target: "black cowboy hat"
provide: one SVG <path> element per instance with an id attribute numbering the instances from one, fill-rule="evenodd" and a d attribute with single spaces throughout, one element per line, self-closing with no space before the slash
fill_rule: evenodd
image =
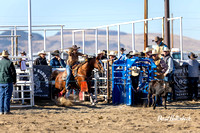
<path id="1" fill-rule="evenodd" d="M 126 49 L 122 48 L 120 48 L 120 51 L 126 51 Z"/>
<path id="2" fill-rule="evenodd" d="M 199 57 L 192 52 L 191 51 L 188 55 L 188 58 L 192 58 L 190 57 L 193 56 L 195 58 Z"/>
<path id="3" fill-rule="evenodd" d="M 26 52 L 24 51 L 19 53 L 22 54 L 26 55 Z"/>
<path id="4" fill-rule="evenodd" d="M 60 54 L 59 50 L 55 50 L 52 54 L 54 56 L 59 56 Z"/>

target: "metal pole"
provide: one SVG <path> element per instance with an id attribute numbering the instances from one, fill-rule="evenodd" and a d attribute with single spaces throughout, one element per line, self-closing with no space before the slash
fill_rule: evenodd
<path id="1" fill-rule="evenodd" d="M 82 37 L 83 49 L 83 54 L 85 54 L 85 31 L 83 29 L 82 33 Z"/>
<path id="2" fill-rule="evenodd" d="M 98 29 L 96 29 L 95 32 L 95 51 L 97 57 L 98 51 Z"/>
<path id="3" fill-rule="evenodd" d="M 145 50 L 147 46 L 148 48 L 148 21 L 144 21 L 144 48 Z M 144 0 L 144 19 L 148 19 L 148 0 Z"/>
<path id="4" fill-rule="evenodd" d="M 170 18 L 169 13 L 170 13 L 169 6 L 169 0 L 165 0 L 165 42 L 169 49 L 170 49 L 170 22 L 168 20 L 169 16 Z"/>
<path id="5" fill-rule="evenodd" d="M 31 87 L 32 92 L 31 95 L 33 101 L 31 103 L 32 106 L 34 106 L 34 90 L 33 86 L 34 88 L 33 78 L 33 64 L 32 59 L 33 61 L 32 54 L 32 29 L 31 14 L 31 0 L 28 0 L 28 45 L 29 57 L 31 61 L 29 62 L 29 66 L 30 68 L 31 66 L 32 70 L 30 70 L 30 76 L 31 74 L 30 80 L 32 84 Z"/>
<path id="6" fill-rule="evenodd" d="M 120 57 L 120 25 L 118 25 L 118 57 Z"/>
<path id="7" fill-rule="evenodd" d="M 14 56 L 16 56 L 16 42 L 17 44 L 16 39 L 17 31 L 17 27 L 15 25 L 14 30 L 14 37 L 15 35 L 14 40 Z"/>
<path id="8" fill-rule="evenodd" d="M 173 19 L 171 19 L 171 48 L 175 47 L 174 46 L 174 41 L 173 28 Z M 171 18 L 173 18 L 173 12 L 171 15 Z"/>
<path id="9" fill-rule="evenodd" d="M 181 56 L 181 60 L 183 60 L 183 39 L 182 26 L 182 16 L 180 19 L 180 44 Z"/>
<path id="10" fill-rule="evenodd" d="M 11 37 L 11 51 L 13 57 L 14 55 L 14 37 Z M 13 36 L 13 30 L 11 30 L 11 36 Z"/>
<path id="11" fill-rule="evenodd" d="M 107 58 L 109 58 L 109 27 L 107 26 L 106 30 L 106 34 L 107 44 Z"/>
<path id="12" fill-rule="evenodd" d="M 132 50 L 135 50 L 135 25 L 136 24 L 132 23 Z"/>
<path id="13" fill-rule="evenodd" d="M 75 32 L 72 32 L 72 45 L 75 45 Z"/>
<path id="14" fill-rule="evenodd" d="M 44 28 L 44 49 L 46 52 L 46 30 Z"/>
<path id="15" fill-rule="evenodd" d="M 61 58 L 63 58 L 63 50 L 64 46 L 63 39 L 63 24 L 61 27 Z"/>

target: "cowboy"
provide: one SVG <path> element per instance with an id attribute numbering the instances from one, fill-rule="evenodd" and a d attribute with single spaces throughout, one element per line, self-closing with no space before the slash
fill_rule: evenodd
<path id="1" fill-rule="evenodd" d="M 63 59 L 61 59 L 59 50 L 55 50 L 52 54 L 54 57 L 54 58 L 50 60 L 50 66 L 52 66 L 52 68 L 65 68 L 66 66 L 66 65 Z"/>
<path id="2" fill-rule="evenodd" d="M 115 60 L 117 59 L 116 54 L 116 52 L 114 51 L 110 51 L 109 55 L 109 59 L 114 61 Z"/>
<path id="3" fill-rule="evenodd" d="M 126 54 L 123 52 L 127 50 L 123 48 L 122 48 L 120 50 L 120 55 L 119 60 L 123 60 L 123 61 L 127 59 Z"/>
<path id="4" fill-rule="evenodd" d="M 200 64 L 196 59 L 198 56 L 191 52 L 188 55 L 189 60 L 188 60 L 182 64 L 184 65 L 182 66 L 186 66 L 188 69 L 188 94 L 190 99 L 196 101 L 197 101 L 198 93 L 198 88 L 199 74 Z"/>
<path id="5" fill-rule="evenodd" d="M 140 56 L 140 52 L 136 51 L 138 50 L 133 50 L 133 51 L 129 53 L 131 59 L 132 58 L 139 57 Z"/>
<path id="6" fill-rule="evenodd" d="M 24 58 L 25 55 L 26 57 L 26 52 L 24 51 L 19 53 L 21 54 L 21 57 L 19 60 L 21 61 L 19 61 L 20 69 L 21 71 L 25 71 L 26 69 L 26 64 L 27 58 Z"/>
<path id="7" fill-rule="evenodd" d="M 154 40 L 151 40 L 157 44 L 157 45 L 156 49 L 159 57 L 161 57 L 161 55 L 163 52 L 163 48 L 168 46 L 166 45 L 162 42 L 163 38 L 161 38 L 158 36 L 156 36 Z"/>
<path id="8" fill-rule="evenodd" d="M 151 58 L 153 48 L 147 47 L 146 48 L 144 51 L 145 54 L 147 58 Z"/>
<path id="9" fill-rule="evenodd" d="M 165 61 L 158 56 L 158 52 L 155 50 L 153 50 L 152 53 L 152 58 L 156 66 L 157 66 L 155 74 L 156 74 L 156 78 L 155 76 L 156 79 L 161 79 L 161 81 L 164 77 L 164 73 L 165 73 L 167 69 L 167 64 L 164 62 Z"/>
<path id="10" fill-rule="evenodd" d="M 174 100 L 175 93 L 173 87 L 172 79 L 173 79 L 172 75 L 173 77 L 174 67 L 173 59 L 170 55 L 170 49 L 169 51 L 168 47 L 164 47 L 163 52 L 163 59 L 167 65 L 168 67 L 168 68 L 164 74 L 164 80 L 167 82 L 169 82 L 169 85 L 172 87 L 173 91 L 172 93 L 168 93 L 168 99 L 166 99 L 170 102 L 172 98 L 172 95 Z"/>
<path id="11" fill-rule="evenodd" d="M 70 93 L 70 88 L 68 87 L 70 78 L 71 76 L 72 70 L 71 70 L 73 66 L 78 64 L 78 56 L 85 56 L 85 55 L 77 51 L 79 50 L 77 49 L 81 48 L 76 46 L 78 45 L 73 45 L 72 47 L 68 48 L 70 50 L 66 53 L 68 53 L 68 58 L 66 68 L 67 75 L 66 76 L 66 87 L 67 93 L 66 98 L 68 98 Z"/>
<path id="12" fill-rule="evenodd" d="M 13 88 L 13 84 L 16 84 L 16 71 L 14 66 L 12 62 L 8 59 L 9 54 L 7 50 L 4 50 L 2 53 L 2 59 L 0 61 L 0 92 L 0 114 L 11 114 L 10 111 L 10 102 L 12 94 Z"/>
<path id="13" fill-rule="evenodd" d="M 44 50 L 43 50 L 39 52 L 38 55 L 39 57 L 34 61 L 34 65 L 49 65 L 47 63 L 46 56 L 45 58 L 46 54 Z"/>

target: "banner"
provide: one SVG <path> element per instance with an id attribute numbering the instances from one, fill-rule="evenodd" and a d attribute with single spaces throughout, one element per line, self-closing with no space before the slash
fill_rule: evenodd
<path id="1" fill-rule="evenodd" d="M 51 66 L 41 65 L 34 65 L 33 68 L 33 73 L 34 89 L 34 96 L 42 98 L 51 98 L 51 93 L 50 88 L 51 88 L 49 83 L 51 74 L 52 72 L 52 68 Z"/>
<path id="2" fill-rule="evenodd" d="M 186 67 L 178 67 L 180 68 L 176 68 L 176 70 L 175 70 L 173 78 L 174 78 L 174 83 L 175 95 L 177 100 L 184 100 L 188 99 L 188 84 L 187 86 L 188 82 L 187 75 L 188 74 L 187 69 Z M 200 82 L 199 80 L 199 83 L 198 88 L 199 86 L 198 90 L 199 89 L 198 93 L 200 90 Z"/>

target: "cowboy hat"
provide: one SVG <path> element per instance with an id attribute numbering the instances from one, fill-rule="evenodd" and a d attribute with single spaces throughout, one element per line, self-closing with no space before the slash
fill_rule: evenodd
<path id="1" fill-rule="evenodd" d="M 164 46 L 163 51 L 169 52 L 171 50 L 167 47 L 165 47 Z"/>
<path id="2" fill-rule="evenodd" d="M 23 51 L 19 53 L 22 54 L 26 55 L 26 53 L 27 52 Z"/>
<path id="3" fill-rule="evenodd" d="M 153 49 L 155 50 L 152 50 L 152 55 L 157 55 L 158 54 L 157 50 Z"/>
<path id="4" fill-rule="evenodd" d="M 152 42 L 156 42 L 160 40 L 161 41 L 164 39 L 159 37 L 159 36 L 156 36 L 154 40 L 152 40 Z"/>
<path id="5" fill-rule="evenodd" d="M 130 55 L 134 55 L 132 56 L 137 55 L 141 55 L 139 54 L 141 53 L 136 50 L 132 50 L 134 51 L 130 52 Z"/>
<path id="6" fill-rule="evenodd" d="M 38 52 L 38 55 L 42 54 L 46 55 L 46 53 L 43 49 L 42 51 Z"/>
<path id="7" fill-rule="evenodd" d="M 59 50 L 55 50 L 51 55 L 55 56 L 59 56 L 60 54 Z"/>
<path id="8" fill-rule="evenodd" d="M 110 51 L 109 56 L 116 56 L 116 52 L 114 51 Z"/>
<path id="9" fill-rule="evenodd" d="M 78 49 L 81 48 L 76 46 L 78 45 L 72 45 L 74 46 L 67 48 L 70 49 Z"/>
<path id="10" fill-rule="evenodd" d="M 140 68 L 135 66 L 132 67 L 131 75 L 134 76 L 138 76 L 140 72 Z"/>
<path id="11" fill-rule="evenodd" d="M 153 50 L 153 48 L 147 47 L 146 48 L 144 51 L 144 53 L 145 53 L 149 52 Z"/>
<path id="12" fill-rule="evenodd" d="M 2 55 L 4 57 L 8 57 L 10 55 L 7 50 L 3 50 Z"/>
<path id="13" fill-rule="evenodd" d="M 120 51 L 126 51 L 126 49 L 122 48 L 120 48 Z"/>
<path id="14" fill-rule="evenodd" d="M 193 56 L 193 58 L 197 58 L 199 57 L 192 52 L 191 51 L 188 55 L 188 58 L 192 58 L 190 57 Z"/>
<path id="15" fill-rule="evenodd" d="M 97 54 L 105 54 L 105 51 L 98 50 Z"/>

